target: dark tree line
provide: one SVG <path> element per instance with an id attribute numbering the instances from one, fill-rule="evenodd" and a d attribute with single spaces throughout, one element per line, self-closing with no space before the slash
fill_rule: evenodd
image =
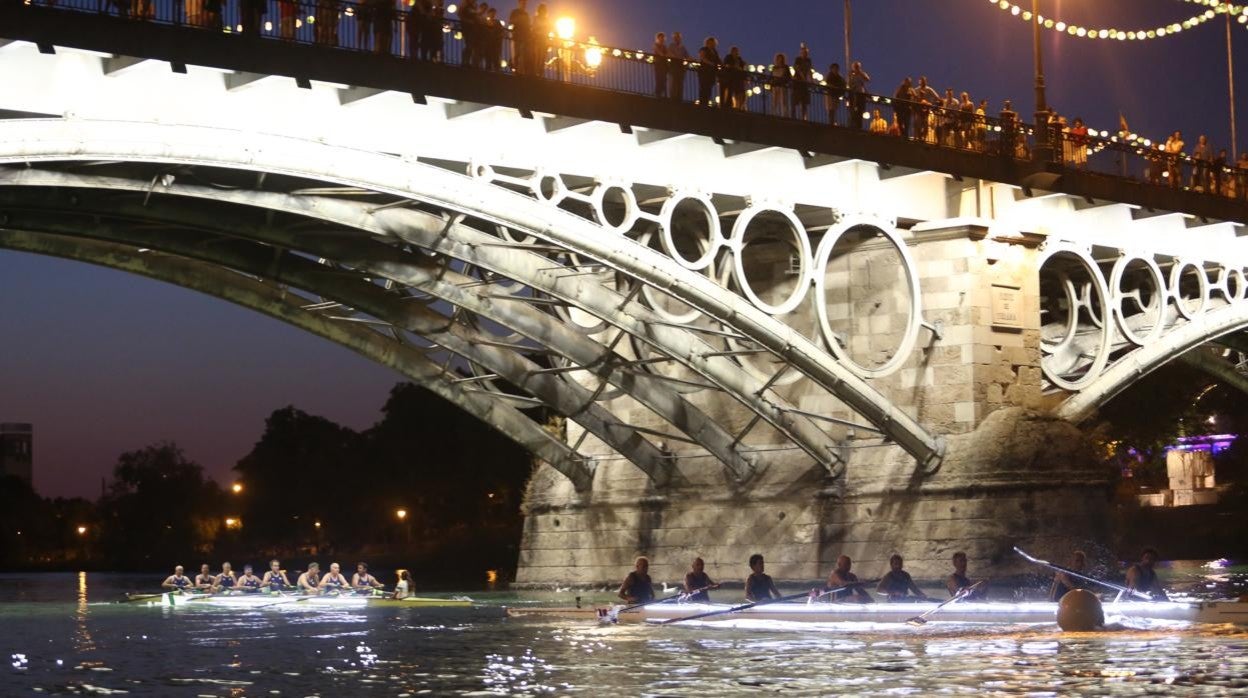
<path id="1" fill-rule="evenodd" d="M 422 558 L 455 552 L 463 564 L 513 567 L 521 523 L 520 498 L 531 467 L 527 452 L 422 388 L 403 382 L 393 388 L 377 423 L 361 433 L 290 406 L 272 412 L 256 445 L 236 465 L 238 491 L 215 483 L 173 443 L 160 443 L 120 455 L 99 501 L 42 499 L 18 478 L 0 479 L 0 564 L 25 567 L 86 565 L 118 569 L 161 569 L 180 562 L 190 569 L 204 561 L 216 566 L 226 556 L 255 563 L 270 555 L 297 557 L 342 553 L 418 564 Z"/>

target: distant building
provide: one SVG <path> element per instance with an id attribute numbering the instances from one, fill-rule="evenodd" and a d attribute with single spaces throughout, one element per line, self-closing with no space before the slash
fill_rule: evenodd
<path id="1" fill-rule="evenodd" d="M 21 478 L 28 484 L 33 486 L 33 425 L 25 423 L 0 423 L 0 476 L 12 475 Z"/>
<path id="2" fill-rule="evenodd" d="M 1230 447 L 1236 438 L 1234 434 L 1219 434 L 1182 437 L 1166 451 L 1167 473 L 1170 487 L 1138 496 L 1142 506 L 1174 507 L 1216 503 L 1219 498 L 1219 490 L 1216 483 L 1213 457 Z"/>

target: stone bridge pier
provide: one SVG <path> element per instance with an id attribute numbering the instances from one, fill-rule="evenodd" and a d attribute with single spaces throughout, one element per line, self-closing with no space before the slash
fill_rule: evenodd
<path id="1" fill-rule="evenodd" d="M 1017 569 L 1012 544 L 1056 553 L 1103 537 L 1107 499 L 1104 476 L 1079 428 L 1049 414 L 1042 371 L 1039 265 L 1043 237 L 1031 234 L 992 234 L 983 222 L 944 221 L 913 226 L 903 240 L 918 276 L 922 317 L 914 351 L 871 382 L 887 399 L 945 438 L 946 451 L 939 465 L 923 469 L 903 449 L 852 423 L 853 414 L 792 384 L 784 389 L 792 402 L 835 419 L 840 462 L 833 472 L 790 449 L 748 480 L 733 480 L 715 460 L 685 454 L 671 443 L 674 474 L 666 486 L 657 486 L 626 463 L 608 458 L 599 463 L 592 492 L 577 493 L 566 481 L 542 470 L 529 486 L 519 582 L 533 585 L 571 579 L 583 583 L 614 582 L 639 554 L 649 555 L 654 580 L 680 581 L 693 557 L 702 556 L 713 579 L 736 580 L 746 575 L 749 554 L 764 553 L 770 574 L 781 580 L 824 579 L 840 554 L 850 555 L 861 576 L 874 577 L 887 570 L 888 557 L 899 552 L 917 578 L 944 575 L 953 551 L 966 551 L 974 568 Z M 826 272 L 827 287 L 843 289 L 827 298 L 827 315 L 852 337 L 846 344 L 847 359 L 874 371 L 904 339 L 910 309 L 896 286 L 905 287 L 905 271 L 897 248 L 867 241 L 846 254 Z M 704 406 L 755 449 L 775 448 L 781 440 L 761 426 L 747 431 L 751 415 L 721 401 Z M 641 423 L 647 418 L 621 398 L 611 409 Z M 582 434 L 573 425 L 566 436 L 575 442 Z"/>

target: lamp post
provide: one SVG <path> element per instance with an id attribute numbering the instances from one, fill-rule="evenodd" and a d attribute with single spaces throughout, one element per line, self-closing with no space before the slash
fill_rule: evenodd
<path id="1" fill-rule="evenodd" d="M 1232 30 L 1232 13 L 1233 5 L 1229 0 L 1226 4 L 1226 35 L 1228 78 L 1228 91 L 1231 145 L 1231 161 L 1235 162 L 1238 158 L 1234 91 L 1233 56 L 1231 36 Z"/>
<path id="2" fill-rule="evenodd" d="M 1048 108 L 1045 93 L 1045 81 L 1043 69 L 1042 50 L 1042 30 L 1039 11 L 1039 0 L 1032 0 L 1033 47 L 1034 51 L 1035 85 L 1035 114 L 1033 158 L 1037 162 L 1047 162 L 1053 159 L 1053 150 L 1048 137 Z"/>

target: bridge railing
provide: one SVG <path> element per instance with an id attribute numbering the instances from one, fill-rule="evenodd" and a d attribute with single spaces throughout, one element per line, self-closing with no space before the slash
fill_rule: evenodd
<path id="1" fill-rule="evenodd" d="M 517 37 L 500 21 L 493 24 L 393 7 L 388 0 L 361 3 L 326 0 L 23 0 L 25 4 L 115 17 L 344 50 L 366 51 L 480 70 L 524 75 L 615 92 L 644 95 L 783 119 L 798 119 L 862 132 L 863 138 L 905 138 L 918 145 L 1021 160 L 1032 158 L 1037 145 L 1034 127 L 1009 114 L 990 115 L 865 93 L 850 93 L 830 88 L 821 74 L 810 82 L 774 79 L 771 66 L 748 64 L 739 69 L 708 69 L 692 59 L 676 61 L 638 49 L 626 49 L 557 37 L 554 26 L 529 38 Z M 1053 161 L 1070 168 L 1165 187 L 1180 187 L 1216 195 L 1248 199 L 1248 169 L 1203 166 L 1188 155 L 1163 155 L 1141 138 L 1098 131 L 1079 137 L 1055 125 L 1048 130 Z M 807 102 L 804 115 L 797 105 Z"/>

